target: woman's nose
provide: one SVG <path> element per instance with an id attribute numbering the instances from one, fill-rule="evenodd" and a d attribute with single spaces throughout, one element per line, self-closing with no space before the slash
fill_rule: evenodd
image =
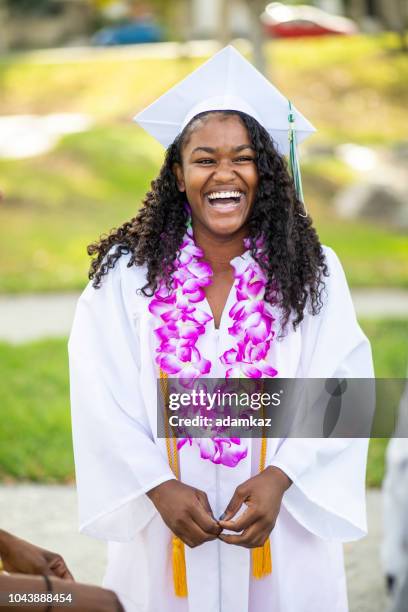
<path id="1" fill-rule="evenodd" d="M 231 160 L 222 160 L 217 164 L 215 172 L 215 178 L 221 182 L 227 182 L 228 179 L 235 176 L 235 171 Z"/>

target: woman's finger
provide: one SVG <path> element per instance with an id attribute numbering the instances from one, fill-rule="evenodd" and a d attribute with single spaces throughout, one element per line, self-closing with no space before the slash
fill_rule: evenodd
<path id="1" fill-rule="evenodd" d="M 209 512 L 205 510 L 201 504 L 197 504 L 191 511 L 191 516 L 194 521 L 206 535 L 212 535 L 217 538 L 222 529 Z"/>
<path id="2" fill-rule="evenodd" d="M 210 534 L 206 532 L 196 523 L 191 518 L 191 522 L 187 525 L 185 529 L 179 531 L 176 535 L 187 545 L 192 548 L 193 548 L 208 541 L 216 539 L 216 536 Z"/>
<path id="3" fill-rule="evenodd" d="M 263 545 L 269 535 L 269 533 L 264 524 L 259 521 L 248 528 L 241 534 L 237 535 L 221 534 L 218 538 L 227 544 L 231 544 L 248 548 L 255 548 Z"/>
<path id="4" fill-rule="evenodd" d="M 240 516 L 235 520 L 219 520 L 219 525 L 224 529 L 231 531 L 240 532 L 248 528 L 253 524 L 260 519 L 259 512 L 253 507 L 248 507 L 248 509 Z"/>
<path id="5" fill-rule="evenodd" d="M 215 522 L 215 518 L 207 496 L 205 492 L 198 490 L 197 491 L 197 496 L 200 502 L 204 509 L 212 518 Z"/>
<path id="6" fill-rule="evenodd" d="M 239 485 L 236 489 L 226 509 L 219 519 L 221 521 L 228 521 L 234 517 L 239 510 L 247 497 L 247 488 L 243 485 Z"/>

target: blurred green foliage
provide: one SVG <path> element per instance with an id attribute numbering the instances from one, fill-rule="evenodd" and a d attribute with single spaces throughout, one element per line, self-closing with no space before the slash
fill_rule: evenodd
<path id="1" fill-rule="evenodd" d="M 52 482 L 63 482 L 73 479 L 73 462 L 69 410 L 68 370 L 66 340 L 46 340 L 15 346 L 0 342 L 0 379 L 7 382 L 0 386 L 0 480 L 30 480 Z M 364 321 L 362 325 L 372 344 L 377 377 L 405 377 L 408 360 L 408 326 L 406 320 Z M 384 456 L 387 440 L 373 439 L 370 446 L 367 480 L 370 486 L 379 486 L 383 478 L 384 466 Z"/>
<path id="2" fill-rule="evenodd" d="M 0 387 L 0 413 L 1 417 L 0 440 L 0 478 L 27 479 L 37 481 L 64 481 L 72 478 L 73 466 L 69 406 L 69 393 L 67 371 L 66 341 L 61 340 L 45 341 L 17 346 L 0 343 L 0 361 L 1 379 L 3 383 Z"/>
<path id="3" fill-rule="evenodd" d="M 374 36 L 324 37 L 312 39 L 278 40 L 266 43 L 269 71 L 268 75 L 276 86 L 320 129 L 313 141 L 350 141 L 362 144 L 395 142 L 406 139 L 405 110 L 408 98 L 408 60 L 406 54 L 397 52 L 399 41 L 397 35 L 389 33 Z M 2 94 L 0 101 L 0 113 L 47 112 L 86 112 L 100 120 L 129 120 L 133 113 L 141 108 L 200 65 L 205 58 L 147 59 L 126 58 L 122 53 L 107 49 L 105 53 L 89 54 L 76 60 L 75 56 L 62 62 L 55 61 L 52 57 L 35 60 L 35 54 L 21 54 L 0 58 L 0 83 Z"/>
<path id="4" fill-rule="evenodd" d="M 134 216 L 144 195 L 158 171 L 162 157 L 162 148 L 137 127 L 118 124 L 96 127 L 88 132 L 65 137 L 55 151 L 48 155 L 25 160 L 0 162 L 3 188 L 8 197 L 0 206 L 0 292 L 12 292 L 62 290 L 82 288 L 86 282 L 88 263 L 85 246 L 113 227 Z M 336 219 L 327 204 L 337 189 L 349 180 L 342 164 L 333 161 L 323 177 L 321 171 L 322 163 L 304 165 L 304 176 L 306 199 L 322 241 L 336 250 L 342 261 L 351 285 L 378 286 L 383 285 L 408 286 L 408 258 L 406 237 L 382 227 L 355 222 L 351 223 Z"/>
<path id="5" fill-rule="evenodd" d="M 55 0 L 3 0 L 5 4 L 10 11 L 15 14 L 45 14 L 51 11 L 55 10 L 56 6 Z"/>
<path id="6" fill-rule="evenodd" d="M 100 235 L 134 215 L 163 159 L 163 151 L 156 142 L 131 123 L 132 115 L 200 64 L 201 59 L 126 59 L 111 49 L 59 62 L 55 58 L 27 53 L 0 58 L 0 114 L 66 112 L 88 113 L 96 125 L 86 133 L 68 136 L 49 154 L 23 160 L 0 160 L 0 184 L 6 198 L 0 204 L 0 292 L 77 289 L 84 286 L 88 264 L 85 247 Z M 408 130 L 404 130 L 408 97 L 408 58 L 396 52 L 399 38 L 391 34 L 374 36 L 324 37 L 317 39 L 282 40 L 267 44 L 271 79 L 319 128 L 319 133 L 309 140 L 310 144 L 328 146 L 345 141 L 368 145 L 375 143 L 387 145 L 408 139 Z M 363 286 L 408 286 L 408 249 L 406 237 L 385 227 L 340 221 L 333 213 L 330 203 L 336 191 L 352 182 L 356 175 L 347 165 L 329 155 L 306 162 L 303 169 L 306 199 L 322 240 L 338 251 L 351 284 Z"/>

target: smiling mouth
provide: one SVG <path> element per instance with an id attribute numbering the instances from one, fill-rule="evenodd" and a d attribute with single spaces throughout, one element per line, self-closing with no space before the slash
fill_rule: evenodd
<path id="1" fill-rule="evenodd" d="M 241 191 L 236 190 L 234 191 L 216 191 L 208 193 L 206 196 L 210 205 L 215 208 L 233 208 L 239 206 L 244 195 Z"/>

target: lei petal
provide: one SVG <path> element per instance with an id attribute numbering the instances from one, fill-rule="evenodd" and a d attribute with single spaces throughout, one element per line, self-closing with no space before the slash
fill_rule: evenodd
<path id="1" fill-rule="evenodd" d="M 205 299 L 204 288 L 210 284 L 213 273 L 209 264 L 201 260 L 203 252 L 194 242 L 192 229 L 190 224 L 175 261 L 170 291 L 162 281 L 149 304 L 149 310 L 161 323 L 153 330 L 158 341 L 156 362 L 167 374 L 178 377 L 188 389 L 196 379 L 211 372 L 212 363 L 200 354 L 196 346 L 199 337 L 204 334 L 206 325 L 214 318 L 196 305 Z M 256 261 L 252 260 L 247 263 L 242 258 L 233 262 L 236 300 L 228 313 L 234 323 L 227 331 L 236 344 L 218 357 L 225 368 L 225 378 L 256 378 L 277 376 L 277 370 L 270 365 L 268 359 L 271 343 L 275 335 L 273 328 L 274 319 L 271 305 L 264 301 L 266 282 L 265 274 Z M 247 456 L 248 449 L 239 438 L 220 437 L 219 433 L 210 437 L 193 439 L 187 437 L 179 438 L 176 448 L 181 449 L 187 442 L 191 446 L 193 442 L 199 446 L 201 458 L 233 468 Z M 260 257 L 265 256 L 262 252 L 264 245 L 263 239 L 258 239 L 256 245 Z M 245 239 L 245 246 L 250 249 L 251 240 Z"/>
<path id="2" fill-rule="evenodd" d="M 171 375 L 180 373 L 181 368 L 179 359 L 173 354 L 166 354 L 156 357 L 156 361 L 163 371 Z"/>

